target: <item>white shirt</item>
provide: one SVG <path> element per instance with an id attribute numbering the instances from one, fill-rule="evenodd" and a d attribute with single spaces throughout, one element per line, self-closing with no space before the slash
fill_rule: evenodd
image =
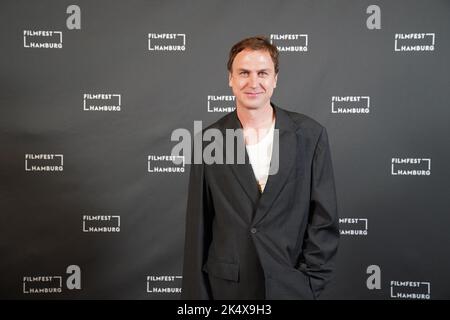
<path id="1" fill-rule="evenodd" d="M 250 145 L 246 145 L 246 149 L 248 154 L 251 165 L 261 193 L 263 192 L 268 178 L 269 172 L 272 153 L 274 132 L 275 121 L 273 121 L 272 125 L 267 133 L 258 143 Z"/>

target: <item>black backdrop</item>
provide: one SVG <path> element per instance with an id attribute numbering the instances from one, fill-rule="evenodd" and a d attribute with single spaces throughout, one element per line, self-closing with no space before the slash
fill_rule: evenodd
<path id="1" fill-rule="evenodd" d="M 10 1 L 2 1 L 1 10 L 0 208 L 0 299 L 73 299 L 178 299 L 180 293 L 188 167 L 184 171 L 166 159 L 174 145 L 170 134 L 179 127 L 192 131 L 194 120 L 202 120 L 205 127 L 235 107 L 227 79 L 226 64 L 229 48 L 243 37 L 264 34 L 280 47 L 280 74 L 273 101 L 284 108 L 306 114 L 323 124 L 328 130 L 334 163 L 342 235 L 335 280 L 321 298 L 326 299 L 446 299 L 450 298 L 449 168 L 449 56 L 450 1 L 275 1 Z"/>

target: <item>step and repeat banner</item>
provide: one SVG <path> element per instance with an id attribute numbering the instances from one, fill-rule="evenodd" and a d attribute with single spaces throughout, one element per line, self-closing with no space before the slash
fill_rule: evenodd
<path id="1" fill-rule="evenodd" d="M 280 107 L 310 116 L 327 128 L 335 171 L 341 237 L 335 277 L 321 299 L 450 299 L 450 123 L 450 0 L 419 1 L 262 1 L 220 0 L 162 1 L 20 1 L 1 2 L 0 191 L 0 299 L 180 299 L 189 167 L 182 161 L 174 162 L 172 133 L 179 128 L 193 132 L 195 121 L 202 121 L 204 128 L 235 109 L 235 100 L 228 83 L 226 64 L 231 46 L 245 37 L 265 34 L 280 50 L 280 73 L 272 101 Z"/>

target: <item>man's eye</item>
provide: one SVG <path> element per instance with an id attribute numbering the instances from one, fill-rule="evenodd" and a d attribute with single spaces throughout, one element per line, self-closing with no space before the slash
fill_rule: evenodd
<path id="1" fill-rule="evenodd" d="M 267 75 L 267 72 L 259 72 L 260 77 L 261 76 L 263 76 Z"/>
<path id="2" fill-rule="evenodd" d="M 249 73 L 245 71 L 244 71 L 239 73 L 242 75 L 246 75 Z"/>

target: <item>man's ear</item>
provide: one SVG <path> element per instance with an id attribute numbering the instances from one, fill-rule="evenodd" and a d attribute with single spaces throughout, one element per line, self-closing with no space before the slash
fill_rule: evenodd
<path id="1" fill-rule="evenodd" d="M 229 75 L 229 86 L 232 87 L 232 82 L 231 84 L 232 76 L 231 70 L 228 75 Z"/>
<path id="2" fill-rule="evenodd" d="M 275 75 L 275 83 L 274 88 L 276 88 L 277 81 L 278 73 Z"/>

